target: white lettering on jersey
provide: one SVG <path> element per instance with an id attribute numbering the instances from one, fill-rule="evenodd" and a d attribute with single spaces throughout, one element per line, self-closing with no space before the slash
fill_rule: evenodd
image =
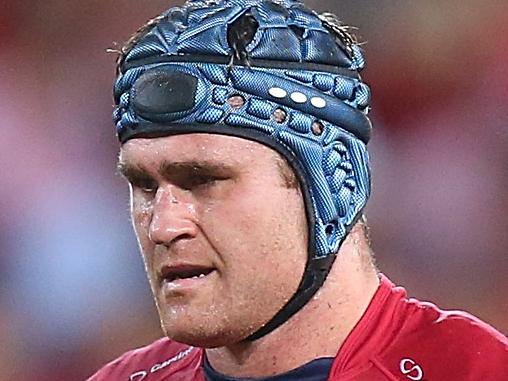
<path id="1" fill-rule="evenodd" d="M 165 368 L 171 364 L 182 359 L 188 355 L 195 347 L 190 347 L 184 351 L 179 352 L 178 354 L 168 359 L 161 363 L 156 363 L 151 367 L 149 372 L 144 370 L 138 371 L 130 375 L 129 381 L 142 381 L 147 377 L 149 373 L 152 374 L 160 370 Z"/>
<path id="2" fill-rule="evenodd" d="M 129 381 L 140 381 L 147 377 L 147 372 L 145 371 L 139 371 L 131 375 Z"/>
<path id="3" fill-rule="evenodd" d="M 412 359 L 406 358 L 405 358 L 401 360 L 400 365 L 399 363 L 401 373 L 405 375 L 408 379 L 415 381 L 423 381 L 423 371 L 421 367 L 415 363 Z"/>

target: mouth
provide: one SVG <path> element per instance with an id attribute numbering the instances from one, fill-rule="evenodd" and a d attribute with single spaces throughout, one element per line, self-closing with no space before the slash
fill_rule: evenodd
<path id="1" fill-rule="evenodd" d="M 196 280 L 204 278 L 213 272 L 216 268 L 197 265 L 177 265 L 175 266 L 165 266 L 161 269 L 160 273 L 159 278 L 162 281 L 160 282 L 173 283 L 180 280 Z"/>

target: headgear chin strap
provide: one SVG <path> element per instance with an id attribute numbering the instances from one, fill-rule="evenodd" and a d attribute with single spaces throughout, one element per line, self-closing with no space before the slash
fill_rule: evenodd
<path id="1" fill-rule="evenodd" d="M 168 10 L 151 29 L 134 44 L 122 63 L 114 89 L 116 106 L 114 116 L 121 144 L 132 138 L 152 137 L 201 132 L 236 136 L 257 141 L 274 149 L 285 157 L 298 176 L 304 198 L 309 229 L 308 258 L 304 274 L 297 291 L 285 306 L 266 324 L 247 338 L 253 341 L 270 332 L 286 321 L 307 303 L 325 281 L 342 241 L 361 214 L 370 193 L 370 171 L 366 145 L 370 137 L 371 125 L 367 115 L 371 92 L 358 75 L 364 64 L 362 53 L 357 45 L 338 40 L 317 15 L 295 0 L 219 0 L 215 1 L 188 1 L 185 6 Z M 235 39 L 234 33 L 236 23 L 251 24 L 255 31 L 248 41 Z M 241 96 L 245 104 L 239 108 L 232 107 L 227 101 L 232 96 Z M 273 117 L 278 112 L 285 117 Z"/>

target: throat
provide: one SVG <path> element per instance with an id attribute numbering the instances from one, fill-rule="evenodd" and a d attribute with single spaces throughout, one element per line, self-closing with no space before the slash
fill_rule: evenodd
<path id="1" fill-rule="evenodd" d="M 323 358 L 333 359 L 336 355 L 340 346 L 346 335 L 334 327 L 326 327 L 326 333 L 318 333 L 319 329 L 309 328 L 301 329 L 295 328 L 301 324 L 298 314 L 289 321 L 271 333 L 253 342 L 245 341 L 224 347 L 206 349 L 206 357 L 211 369 L 218 375 L 226 375 L 231 378 L 209 378 L 210 381 L 242 381 L 246 379 L 251 379 L 272 377 L 294 371 L 307 364 L 311 363 L 315 360 Z M 288 380 L 292 378 L 274 378 L 273 381 Z M 326 380 L 326 378 L 316 378 L 316 380 Z M 270 378 L 265 381 L 273 380 Z"/>
<path id="2" fill-rule="evenodd" d="M 321 358 L 314 360 L 295 369 L 283 373 L 270 375 L 261 379 L 264 381 L 298 381 L 304 379 L 308 381 L 324 381 L 328 378 L 334 359 L 330 357 L 331 358 Z M 252 381 L 252 377 L 248 379 L 228 376 L 218 372 L 211 366 L 207 358 L 205 356 L 204 368 L 205 376 L 208 381 Z"/>

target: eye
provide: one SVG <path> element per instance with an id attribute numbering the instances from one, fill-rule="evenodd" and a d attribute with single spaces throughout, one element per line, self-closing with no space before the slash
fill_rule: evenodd
<path id="1" fill-rule="evenodd" d="M 156 193 L 158 188 L 158 184 L 154 181 L 146 179 L 147 180 L 140 179 L 138 180 L 130 181 L 131 186 L 136 190 L 138 190 L 146 194 L 154 194 Z"/>
<path id="2" fill-rule="evenodd" d="M 191 190 L 201 188 L 206 188 L 212 186 L 221 180 L 225 180 L 225 178 L 218 177 L 213 175 L 203 174 L 192 174 L 182 181 L 181 187 L 187 190 Z"/>
<path id="3" fill-rule="evenodd" d="M 144 187 L 140 188 L 142 192 L 149 194 L 154 194 L 156 193 L 158 188 L 156 186 L 154 187 Z"/>

